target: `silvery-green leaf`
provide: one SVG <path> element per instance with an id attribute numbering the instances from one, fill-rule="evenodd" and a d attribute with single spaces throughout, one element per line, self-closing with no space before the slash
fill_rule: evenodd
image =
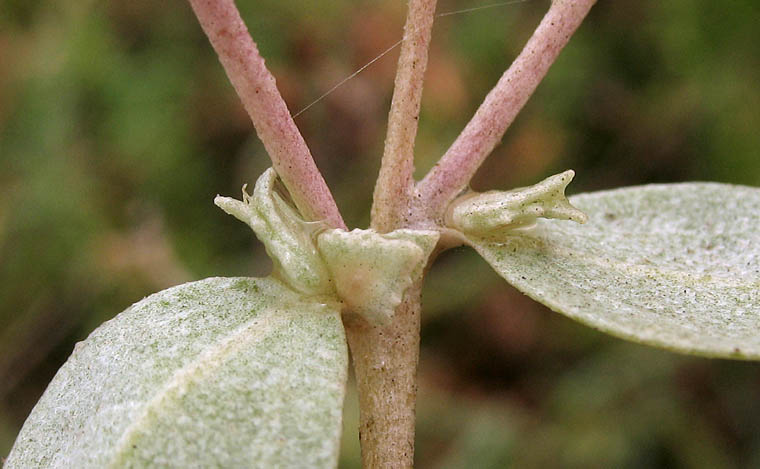
<path id="1" fill-rule="evenodd" d="M 669 185 L 652 185 L 579 195 L 569 200 L 590 218 L 585 225 L 556 220 L 538 220 L 535 228 L 503 234 L 499 241 L 469 236 L 468 241 L 500 275 L 526 294 L 555 310 L 600 330 L 628 339 L 677 351 L 717 357 L 760 359 L 760 189 L 711 183 L 686 183 Z"/>
<path id="2" fill-rule="evenodd" d="M 94 331 L 86 340 L 78 344 L 69 360 L 62 366 L 27 420 L 8 458 L 7 468 L 241 467 L 336 467 L 347 366 L 346 342 L 339 313 L 333 305 L 305 298 L 274 279 L 212 278 L 175 287 L 145 298 Z"/>

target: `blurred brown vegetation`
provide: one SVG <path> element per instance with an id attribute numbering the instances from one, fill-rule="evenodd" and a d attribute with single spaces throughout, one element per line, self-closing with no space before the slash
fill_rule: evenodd
<path id="1" fill-rule="evenodd" d="M 214 194 L 236 195 L 269 165 L 265 152 L 186 2 L 59 0 L 0 0 L 0 451 L 5 456 L 29 411 L 76 343 L 104 321 L 146 295 L 172 285 L 209 276 L 266 275 L 270 266 L 249 229 L 212 206 Z M 463 248 L 444 254 L 432 271 L 425 289 L 417 453 L 418 467 L 760 467 L 760 364 L 685 357 L 626 343 L 585 328 L 529 300 L 500 280 L 473 252 Z M 472 184 L 479 190 L 527 185 L 568 167 L 578 171 L 571 193 L 644 183 L 707 180 L 760 186 L 760 47 L 757 36 L 760 7 L 756 0 L 600 1 Z M 406 11 L 404 1 L 239 0 L 239 6 L 292 111 L 298 110 L 399 39 Z M 549 3 L 545 0 L 439 18 L 435 28 L 417 146 L 418 176 L 434 164 L 526 41 Z M 396 60 L 394 51 L 296 119 L 350 226 L 365 227 L 383 140 Z M 347 402 L 344 468 L 358 467 L 354 396 Z M 441 13 L 490 3 L 459 0 L 439 0 Z"/>

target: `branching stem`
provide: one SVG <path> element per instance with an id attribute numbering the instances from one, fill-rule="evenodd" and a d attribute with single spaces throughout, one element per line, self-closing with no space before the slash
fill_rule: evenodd
<path id="1" fill-rule="evenodd" d="M 346 228 L 332 196 L 285 104 L 277 88 L 274 78 L 267 68 L 238 11 L 233 0 L 189 0 L 192 7 L 253 123 L 271 159 L 275 169 L 290 193 L 294 202 L 304 216 L 312 220 L 324 220 L 333 227 Z"/>
<path id="2" fill-rule="evenodd" d="M 522 51 L 489 94 L 466 127 L 438 163 L 417 186 L 419 209 L 418 218 L 439 220 L 451 200 L 466 187 L 480 165 L 501 139 L 506 130 L 532 94 L 572 35 L 585 17 L 596 0 L 554 0 L 549 10 Z"/>
<path id="3" fill-rule="evenodd" d="M 391 108 L 384 152 L 372 208 L 372 227 L 382 232 L 412 226 L 435 227 L 447 205 L 467 184 L 481 163 L 498 142 L 596 0 L 554 0 L 548 12 L 522 52 L 489 94 L 468 125 L 433 170 L 415 188 L 413 178 L 413 155 L 422 91 L 436 0 L 409 0 L 409 8 Z M 390 324 L 384 327 L 371 325 L 361 319 L 347 315 L 344 321 L 356 371 L 360 405 L 360 437 L 364 467 L 411 467 L 413 463 L 417 364 L 419 355 L 420 300 L 421 280 L 413 287 L 408 289 Z M 303 215 L 313 220 L 325 220 L 333 227 L 345 227 L 334 201 L 278 90 L 232 0 L 189 0 L 266 147 L 275 168 Z"/>

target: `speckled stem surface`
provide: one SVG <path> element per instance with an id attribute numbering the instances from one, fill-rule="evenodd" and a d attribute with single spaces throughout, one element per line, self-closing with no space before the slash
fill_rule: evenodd
<path id="1" fill-rule="evenodd" d="M 424 218 L 440 218 L 448 205 L 467 185 L 481 164 L 499 142 L 507 129 L 532 94 L 586 15 L 596 0 L 554 0 L 549 10 L 522 51 L 485 99 L 474 116 L 450 148 L 436 165 L 417 186 L 420 216 Z"/>
<path id="2" fill-rule="evenodd" d="M 346 228 L 332 196 L 285 104 L 277 88 L 275 80 L 267 68 L 238 11 L 233 0 L 189 0 L 192 7 L 253 123 L 271 159 L 275 169 L 290 193 L 296 205 L 304 216 L 311 220 L 326 221 L 332 228 Z"/>
<path id="3" fill-rule="evenodd" d="M 420 305 L 420 278 L 407 290 L 390 323 L 384 326 L 372 326 L 363 319 L 345 319 L 345 324 L 358 384 L 360 407 L 360 441 L 364 468 L 413 467 L 416 388 L 416 373 L 419 355 Z M 436 0 L 410 0 L 404 38 L 399 59 L 382 163 L 373 198 L 371 227 L 382 233 L 409 226 L 411 199 L 414 187 L 414 144 L 417 131 L 424 76 L 436 4 Z"/>
<path id="4" fill-rule="evenodd" d="M 408 215 L 410 202 L 414 185 L 413 175 L 414 169 L 414 150 L 423 86 L 423 80 L 428 58 L 428 52 L 436 5 L 436 0 L 409 0 L 409 10 L 398 65 L 381 168 L 375 187 L 372 211 L 372 228 L 382 232 L 390 231 L 398 227 Z"/>
<path id="5" fill-rule="evenodd" d="M 357 317 L 344 317 L 359 392 L 360 418 L 359 436 L 362 450 L 363 468 L 408 468 L 413 467 L 416 390 L 416 373 L 419 356 L 421 282 L 418 282 L 407 290 L 401 305 L 397 309 L 392 323 L 387 326 L 373 326 Z"/>

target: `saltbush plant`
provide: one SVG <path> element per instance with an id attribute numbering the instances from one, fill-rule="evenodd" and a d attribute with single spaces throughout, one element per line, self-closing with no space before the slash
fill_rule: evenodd
<path id="1" fill-rule="evenodd" d="M 436 166 L 420 181 L 413 180 L 413 150 L 436 1 L 410 0 L 381 168 L 376 184 L 369 228 L 349 231 L 232 0 L 190 0 L 192 6 L 262 139 L 274 166 L 259 177 L 250 193 L 244 188 L 241 200 L 217 196 L 217 206 L 250 226 L 271 257 L 275 269 L 267 278 L 211 278 L 170 288 L 142 300 L 97 329 L 74 350 L 28 418 L 7 460 L 6 467 L 334 467 L 337 463 L 350 348 L 359 392 L 361 457 L 366 467 L 411 467 L 414 453 L 414 422 L 421 307 L 420 291 L 427 268 L 443 250 L 462 245 L 472 246 L 506 281 L 551 309 L 619 337 L 683 353 L 742 359 L 760 359 L 760 189 L 713 183 L 659 184 L 565 197 L 565 189 L 576 174 L 569 170 L 525 188 L 479 193 L 467 190 L 471 177 L 495 146 L 592 6 L 594 0 L 555 0 L 531 39 Z"/>

